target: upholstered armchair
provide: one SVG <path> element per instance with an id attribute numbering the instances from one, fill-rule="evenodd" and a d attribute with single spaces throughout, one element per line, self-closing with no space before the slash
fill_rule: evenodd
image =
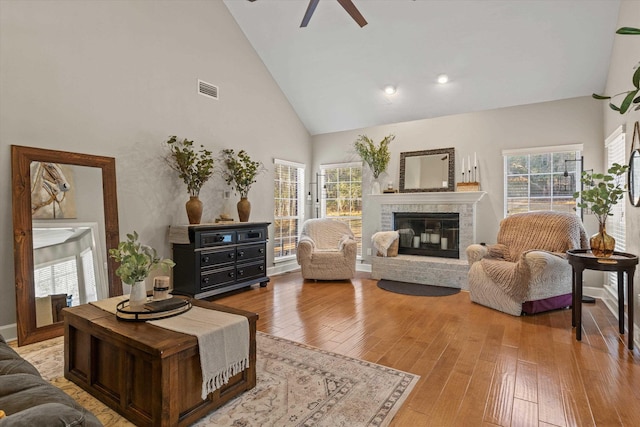
<path id="1" fill-rule="evenodd" d="M 351 230 L 348 225 L 340 221 L 331 219 L 309 219 L 303 225 L 301 235 L 297 248 L 297 262 L 301 267 L 303 279 L 330 280 L 337 280 L 350 279 L 354 277 L 357 251 L 357 243 Z"/>
<path id="2" fill-rule="evenodd" d="M 497 238 L 497 244 L 489 245 L 472 244 L 466 250 L 470 269 L 468 275 L 470 296 L 472 301 L 512 315 L 530 314 L 570 306 L 572 302 L 572 270 L 566 259 L 566 250 L 588 247 L 588 240 L 581 220 L 573 213 L 545 211 L 532 212 L 512 215 L 502 220 Z"/>

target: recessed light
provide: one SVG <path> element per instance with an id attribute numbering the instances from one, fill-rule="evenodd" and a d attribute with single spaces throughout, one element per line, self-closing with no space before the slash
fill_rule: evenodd
<path id="1" fill-rule="evenodd" d="M 437 82 L 440 84 L 444 84 L 448 82 L 449 80 L 448 76 L 445 74 L 439 74 L 437 78 Z"/>
<path id="2" fill-rule="evenodd" d="M 384 89 L 384 92 L 388 95 L 392 95 L 396 93 L 396 89 L 395 87 L 391 85 L 387 85 Z"/>

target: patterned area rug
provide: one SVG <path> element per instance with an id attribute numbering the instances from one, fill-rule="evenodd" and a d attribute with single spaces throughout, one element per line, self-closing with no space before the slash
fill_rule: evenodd
<path id="1" fill-rule="evenodd" d="M 218 426 L 248 427 L 253 426 L 350 426 L 387 426 L 408 396 L 418 380 L 419 376 L 360 360 L 317 349 L 298 343 L 257 332 L 257 386 L 206 416 L 194 425 L 199 427 Z M 80 388 L 63 377 L 63 337 L 15 349 L 36 367 L 43 376 L 92 412 L 108 427 L 133 425 Z"/>

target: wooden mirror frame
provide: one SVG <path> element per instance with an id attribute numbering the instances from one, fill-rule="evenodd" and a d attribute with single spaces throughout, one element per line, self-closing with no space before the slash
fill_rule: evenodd
<path id="1" fill-rule="evenodd" d="M 634 149 L 631 153 L 629 161 L 628 180 L 627 184 L 629 197 L 629 200 L 632 206 L 636 207 L 640 207 L 640 180 L 636 179 L 637 176 L 640 175 L 640 149 Z"/>
<path id="2" fill-rule="evenodd" d="M 455 191 L 455 148 L 445 148 L 441 149 L 437 149 L 407 152 L 402 152 L 400 156 L 400 175 L 399 192 L 401 193 L 418 192 L 451 192 Z M 415 188 L 405 189 L 405 178 L 406 158 L 411 157 L 437 155 L 441 155 L 442 154 L 446 154 L 449 156 L 448 163 L 447 187 L 425 188 Z"/>
<path id="3" fill-rule="evenodd" d="M 65 325 L 61 322 L 40 327 L 36 326 L 34 273 L 33 235 L 31 205 L 31 187 L 30 166 L 32 162 L 48 162 L 100 168 L 102 172 L 105 232 L 105 242 L 107 251 L 118 246 L 119 238 L 115 162 L 115 158 L 37 148 L 11 145 L 12 183 L 12 202 L 14 241 L 14 257 L 17 331 L 18 345 L 24 345 L 63 335 Z M 122 283 L 115 273 L 118 264 L 107 255 L 108 279 L 109 296 L 122 295 Z"/>

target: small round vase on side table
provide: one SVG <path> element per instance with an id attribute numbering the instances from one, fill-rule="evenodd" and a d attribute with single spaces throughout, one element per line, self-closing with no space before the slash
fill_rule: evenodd
<path id="1" fill-rule="evenodd" d="M 623 273 L 627 274 L 628 295 L 627 308 L 628 323 L 627 327 L 628 341 L 628 349 L 633 350 L 633 333 L 634 297 L 633 278 L 639 256 L 627 253 L 614 251 L 610 257 L 606 258 L 596 257 L 590 250 L 584 249 L 567 250 L 567 259 L 573 270 L 572 279 L 572 324 L 576 329 L 576 339 L 580 342 L 582 333 L 581 328 L 582 309 L 581 305 L 582 297 L 582 274 L 585 269 L 613 272 L 617 272 L 618 292 L 618 310 L 619 330 L 621 334 L 625 334 L 624 327 L 624 280 Z"/>

